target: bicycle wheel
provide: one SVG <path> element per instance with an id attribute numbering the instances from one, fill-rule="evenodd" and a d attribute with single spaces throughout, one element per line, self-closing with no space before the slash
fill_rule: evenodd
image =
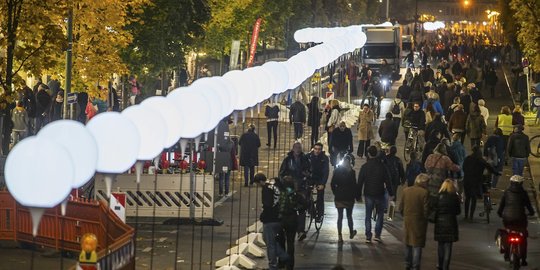
<path id="1" fill-rule="evenodd" d="M 404 146 L 404 159 L 407 163 L 410 159 L 410 155 L 412 148 L 413 142 L 411 138 L 407 138 L 407 139 Z"/>
<path id="2" fill-rule="evenodd" d="M 490 221 L 490 217 L 491 205 L 491 201 L 489 197 L 487 196 L 485 197 L 484 198 L 484 213 L 486 217 L 487 222 L 489 225 Z"/>
<path id="3" fill-rule="evenodd" d="M 519 270 L 521 265 L 521 261 L 520 257 L 516 252 L 512 252 L 511 256 L 511 260 L 512 266 L 514 270 Z"/>
<path id="4" fill-rule="evenodd" d="M 317 232 L 319 232 L 322 226 L 324 219 L 324 214 L 321 214 L 319 218 L 317 219 L 315 219 L 315 227 Z"/>
<path id="5" fill-rule="evenodd" d="M 536 157 L 540 157 L 540 135 L 535 135 L 537 136 L 533 136 L 530 140 L 531 152 L 532 155 Z"/>
<path id="6" fill-rule="evenodd" d="M 315 218 L 314 211 L 314 206 L 315 206 L 313 201 L 310 201 L 308 209 L 306 209 L 306 219 L 307 227 L 305 231 L 307 233 L 310 229 L 313 222 Z"/>

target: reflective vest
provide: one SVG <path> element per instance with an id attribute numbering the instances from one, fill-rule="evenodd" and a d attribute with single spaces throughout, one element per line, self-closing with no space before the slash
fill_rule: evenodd
<path id="1" fill-rule="evenodd" d="M 500 128 L 502 131 L 503 135 L 508 135 L 512 134 L 513 130 L 512 119 L 512 115 L 501 114 L 499 115 L 498 116 L 498 122 L 497 120 L 498 128 Z"/>

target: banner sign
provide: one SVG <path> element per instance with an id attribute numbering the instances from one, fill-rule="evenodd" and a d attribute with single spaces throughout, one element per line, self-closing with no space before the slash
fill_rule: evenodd
<path id="1" fill-rule="evenodd" d="M 250 52 L 249 59 L 247 67 L 251 67 L 253 64 L 257 46 L 258 37 L 262 20 L 261 18 L 258 18 L 255 23 L 253 29 L 253 30 L 250 47 Z"/>

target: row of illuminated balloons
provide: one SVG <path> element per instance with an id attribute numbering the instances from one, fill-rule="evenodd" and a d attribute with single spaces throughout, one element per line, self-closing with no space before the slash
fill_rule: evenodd
<path id="1" fill-rule="evenodd" d="M 195 138 L 215 128 L 220 120 L 236 110 L 245 110 L 272 96 L 297 87 L 317 70 L 326 66 L 342 55 L 352 52 L 366 43 L 366 36 L 361 30 L 361 26 L 343 28 L 319 29 L 325 39 L 316 39 L 304 34 L 317 32 L 310 30 L 299 30 L 294 36 L 305 36 L 298 42 L 319 42 L 323 43 L 303 51 L 284 62 L 270 62 L 240 71 L 231 71 L 222 76 L 199 79 L 189 86 L 176 89 L 165 97 L 157 96 L 146 99 L 139 105 L 131 106 L 120 113 L 108 112 L 96 115 L 86 126 L 75 121 L 63 120 L 53 122 L 43 128 L 37 135 L 24 139 L 15 146 L 7 157 L 5 168 L 5 178 L 9 191 L 19 203 L 26 206 L 40 208 L 52 207 L 65 200 L 72 188 L 79 188 L 92 178 L 95 172 L 106 174 L 118 174 L 127 171 L 137 161 L 150 160 L 159 155 L 163 150 L 176 144 L 180 138 L 187 139 Z"/>
<path id="2" fill-rule="evenodd" d="M 423 25 L 424 29 L 428 31 L 432 31 L 440 29 L 445 28 L 445 26 L 444 22 L 438 21 L 434 22 L 425 22 Z"/>

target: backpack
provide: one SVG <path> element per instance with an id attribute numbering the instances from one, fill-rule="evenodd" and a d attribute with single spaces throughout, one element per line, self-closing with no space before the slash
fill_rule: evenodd
<path id="1" fill-rule="evenodd" d="M 297 195 L 294 189 L 290 187 L 286 187 L 279 195 L 279 218 L 281 218 L 289 216 L 296 213 L 298 209 L 297 208 L 298 203 L 297 200 Z"/>
<path id="2" fill-rule="evenodd" d="M 397 115 L 401 113 L 400 105 L 402 101 L 401 101 L 398 103 L 397 104 L 394 100 L 394 104 L 391 111 L 392 114 Z"/>

